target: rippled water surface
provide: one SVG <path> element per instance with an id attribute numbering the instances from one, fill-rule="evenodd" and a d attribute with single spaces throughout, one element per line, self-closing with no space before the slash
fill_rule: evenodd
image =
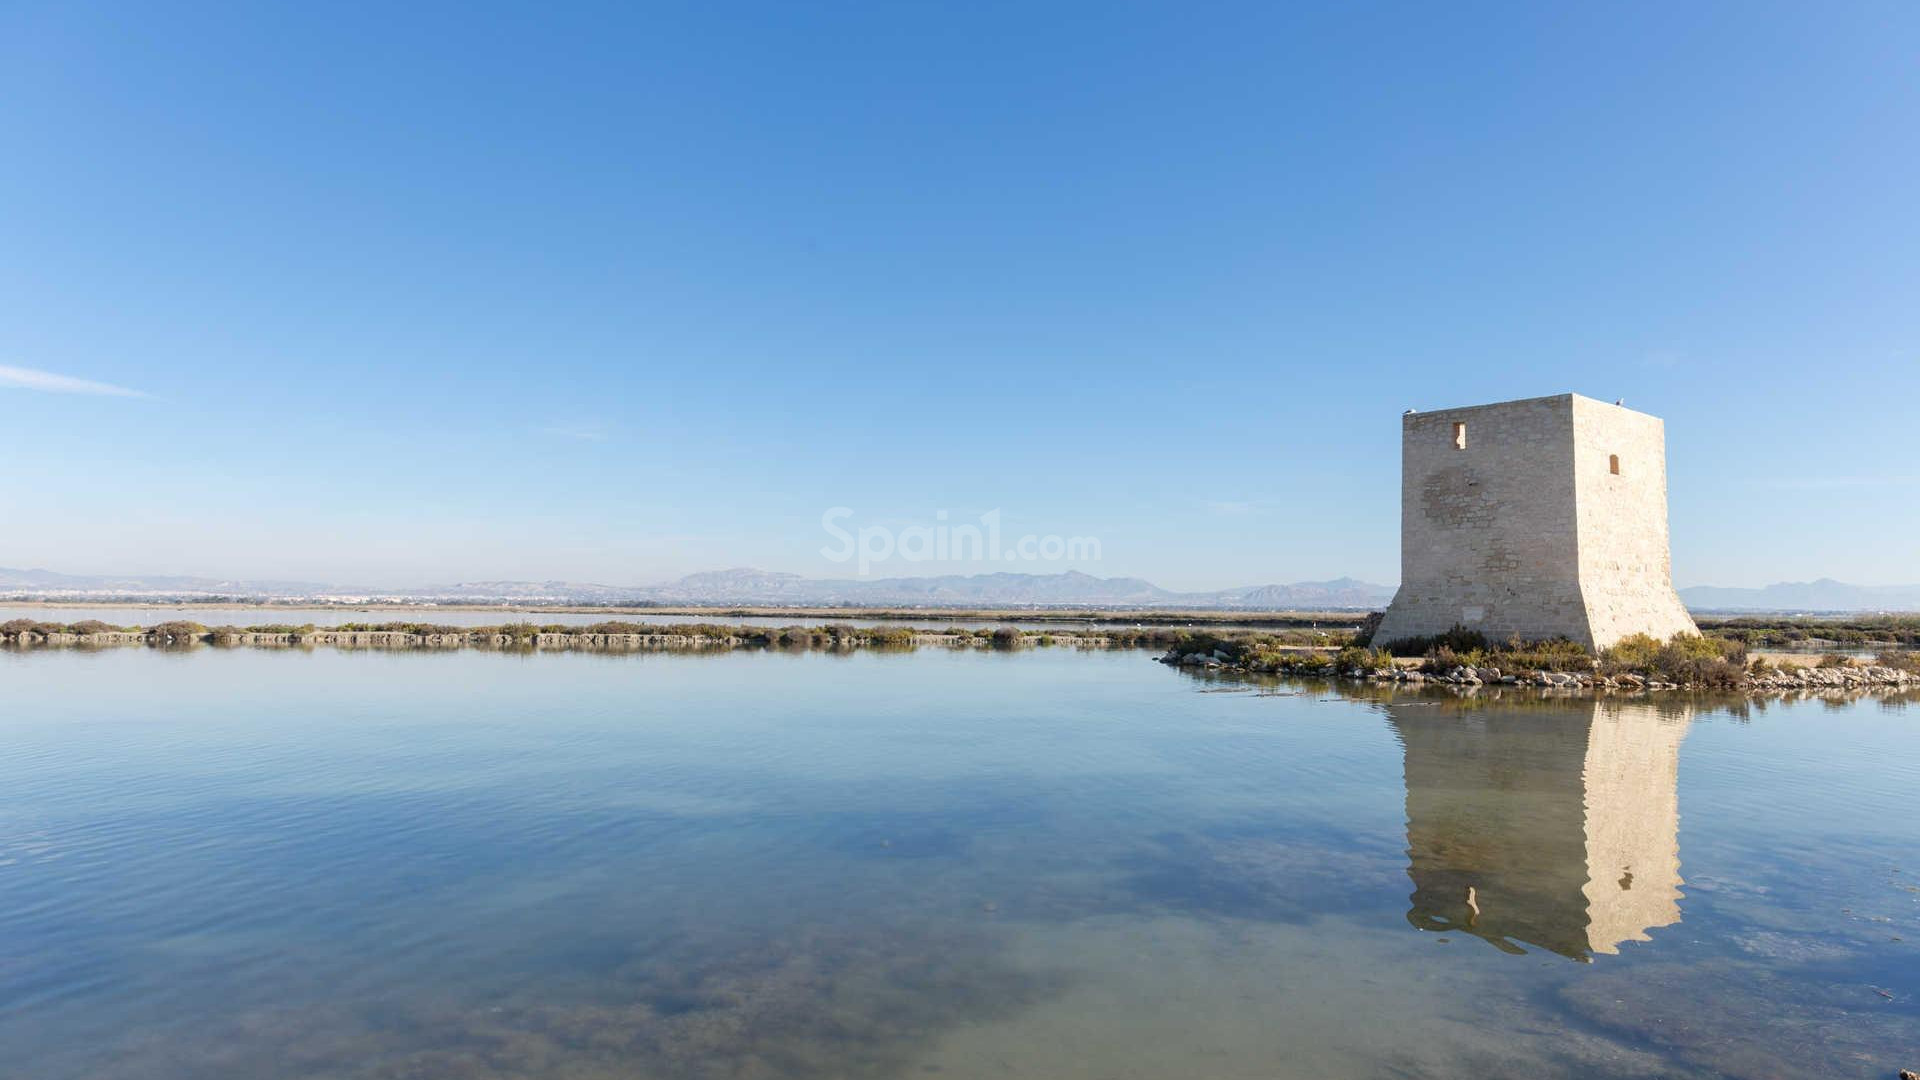
<path id="1" fill-rule="evenodd" d="M 1323 686 L 1213 682 L 1151 664 L 1143 653 L 540 655 L 126 649 L 0 653 L 0 1076 L 36 1078 L 973 1077 L 1889 1077 L 1920 1064 L 1920 710 L 1886 701 L 1621 704 L 1525 697 L 1347 696 Z"/>

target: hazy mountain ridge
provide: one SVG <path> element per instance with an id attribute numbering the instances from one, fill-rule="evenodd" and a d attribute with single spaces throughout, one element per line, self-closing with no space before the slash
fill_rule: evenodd
<path id="1" fill-rule="evenodd" d="M 1803 612 L 1920 611 L 1920 585 L 1861 586 L 1825 578 L 1810 582 L 1775 583 L 1759 588 L 1695 586 L 1678 590 L 1682 599 L 1691 610 L 1704 611 Z"/>
<path id="2" fill-rule="evenodd" d="M 76 575 L 50 571 L 0 568 L 0 597 L 66 599 L 241 599 L 363 602 L 370 599 L 478 603 L 831 607 L 874 606 L 937 608 L 980 607 L 1086 607 L 1281 610 L 1379 609 L 1391 600 L 1394 588 L 1348 578 L 1193 592 L 1174 592 L 1137 577 L 1100 577 L 1076 571 L 1051 574 L 993 573 L 862 579 L 813 579 L 790 573 L 743 568 L 701 572 L 656 585 L 622 586 L 559 580 L 537 581 L 486 580 L 400 588 L 347 586 L 295 581 L 248 580 L 160 575 Z M 1819 612 L 1920 611 L 1920 585 L 1864 586 L 1822 579 L 1749 588 L 1695 586 L 1678 590 L 1689 609 L 1701 612 Z"/>
<path id="3" fill-rule="evenodd" d="M 794 574 L 743 568 L 698 573 L 655 586 L 619 586 L 563 581 L 475 581 L 401 588 L 383 588 L 166 576 L 92 576 L 0 568 L 0 595 L 18 597 L 191 599 L 213 597 L 347 602 L 374 599 L 480 603 L 484 602 L 691 605 L 713 606 L 1088 607 L 1171 607 L 1275 609 L 1379 607 L 1392 597 L 1392 588 L 1345 578 L 1332 581 L 1261 585 L 1208 592 L 1181 592 L 1163 589 L 1144 579 L 1125 577 L 1102 578 L 1074 570 L 1055 574 L 994 573 L 863 579 L 813 579 Z"/>

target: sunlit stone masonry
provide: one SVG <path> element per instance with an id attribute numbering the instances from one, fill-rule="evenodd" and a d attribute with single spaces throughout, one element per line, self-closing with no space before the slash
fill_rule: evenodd
<path id="1" fill-rule="evenodd" d="M 1565 637 L 1597 650 L 1637 632 L 1663 639 L 1697 629 L 1671 584 L 1663 421 L 1656 417 L 1573 394 L 1428 412 L 1410 411 L 1403 417 L 1402 583 L 1373 639 L 1380 644 L 1446 632 L 1455 625 L 1479 631 L 1495 641 Z"/>

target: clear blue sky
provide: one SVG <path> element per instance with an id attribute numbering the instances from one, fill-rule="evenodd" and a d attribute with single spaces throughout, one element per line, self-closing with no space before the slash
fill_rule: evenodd
<path id="1" fill-rule="evenodd" d="M 0 10 L 0 520 L 0 566 L 405 582 L 503 577 L 638 582 L 736 564 L 830 576 L 821 512 L 845 505 L 859 524 L 956 522 L 999 507 L 1010 531 L 1099 537 L 1103 559 L 1077 568 L 1188 589 L 1339 576 L 1396 580 L 1400 411 L 1575 390 L 1667 419 L 1677 582 L 1748 585 L 1826 575 L 1872 584 L 1920 579 L 1920 5 L 1901 3 L 1411 4 L 700 4 L 654 5 L 10 3 Z"/>

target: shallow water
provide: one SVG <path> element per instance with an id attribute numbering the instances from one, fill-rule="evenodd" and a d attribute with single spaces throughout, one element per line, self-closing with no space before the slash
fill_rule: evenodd
<path id="1" fill-rule="evenodd" d="M 637 655 L 126 650 L 0 652 L 0 1073 L 10 1077 L 1086 1077 L 1887 1076 L 1920 1063 L 1920 708 L 1879 702 L 1597 704 L 1513 694 L 1465 699 L 1398 692 L 1351 699 L 1327 687 L 1184 676 L 1133 652 Z"/>

